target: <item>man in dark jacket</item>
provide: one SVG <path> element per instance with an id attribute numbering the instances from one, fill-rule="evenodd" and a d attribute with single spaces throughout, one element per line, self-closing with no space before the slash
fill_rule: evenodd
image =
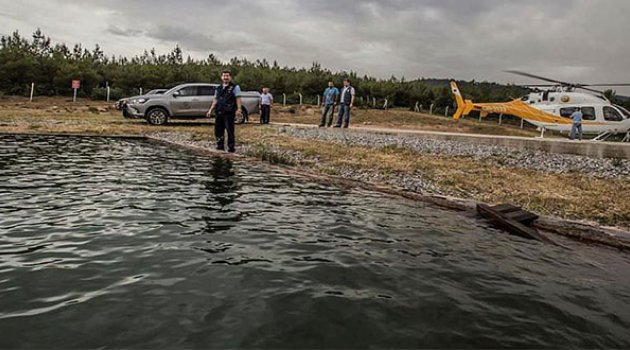
<path id="1" fill-rule="evenodd" d="M 230 70 L 224 70 L 221 76 L 222 84 L 217 88 L 212 105 L 206 116 L 211 117 L 214 110 L 216 112 L 215 125 L 215 136 L 217 140 L 216 150 L 225 150 L 225 132 L 227 131 L 228 138 L 227 142 L 228 146 L 228 152 L 235 153 L 235 120 L 236 116 L 242 117 L 241 102 L 241 91 L 240 86 L 233 83 Z"/>
<path id="2" fill-rule="evenodd" d="M 343 128 L 347 128 L 349 127 L 351 111 L 354 105 L 355 97 L 355 89 L 351 85 L 350 79 L 345 79 L 343 83 L 344 83 L 344 87 L 342 90 L 340 97 L 340 103 L 337 124 L 333 127 L 337 128 L 341 128 L 343 123 Z"/>

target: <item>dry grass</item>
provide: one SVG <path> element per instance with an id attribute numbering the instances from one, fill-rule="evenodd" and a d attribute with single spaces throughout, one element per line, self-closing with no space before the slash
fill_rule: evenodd
<path id="1" fill-rule="evenodd" d="M 354 109 L 351 122 L 354 127 L 374 127 L 445 132 L 517 136 L 536 136 L 540 134 L 534 129 L 529 128 L 521 129 L 517 126 L 501 125 L 493 121 L 464 120 L 456 121 L 449 117 L 412 112 L 404 109 L 376 110 Z M 313 106 L 293 106 L 285 108 L 275 106 L 272 113 L 272 121 L 277 122 L 305 124 L 318 125 L 321 119 L 321 110 Z M 292 110 L 297 113 L 291 113 L 287 111 Z"/>
<path id="2" fill-rule="evenodd" d="M 251 145 L 254 153 L 259 149 L 263 153 L 252 155 L 270 162 L 293 165 L 273 154 L 273 149 L 295 150 L 306 156 L 307 160 L 297 166 L 315 173 L 338 175 L 339 169 L 352 168 L 381 173 L 386 179 L 389 174 L 416 173 L 446 190 L 464 197 L 491 203 L 511 202 L 538 213 L 573 219 L 588 219 L 607 225 L 630 227 L 630 183 L 626 179 L 597 179 L 579 174 L 559 175 L 508 167 L 500 167 L 495 164 L 463 157 L 451 157 L 417 154 L 405 149 L 344 146 L 318 141 L 296 139 L 277 132 L 275 128 L 256 125 L 246 125 L 238 128 L 238 142 Z M 19 101 L 5 100 L 0 102 L 0 132 L 128 134 L 138 135 L 160 132 L 178 132 L 192 134 L 197 139 L 212 139 L 212 126 L 206 121 L 183 122 L 162 127 L 153 127 L 142 121 L 123 119 L 117 111 L 91 112 L 90 107 L 105 109 L 106 104 L 90 102 L 67 106 L 52 100 L 29 105 Z M 409 118 L 417 118 L 415 113 L 411 116 L 404 112 L 391 118 L 394 122 L 387 127 L 395 127 Z M 292 117 L 305 122 L 316 120 L 318 116 Z M 375 111 L 362 118 L 377 118 L 382 111 Z M 432 120 L 439 117 L 426 116 L 424 120 Z M 354 121 L 361 120 L 359 112 Z M 280 116 L 276 116 L 275 121 L 284 119 Z"/>

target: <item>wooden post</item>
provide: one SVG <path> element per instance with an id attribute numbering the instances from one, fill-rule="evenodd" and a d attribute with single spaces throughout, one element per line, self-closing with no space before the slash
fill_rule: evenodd
<path id="1" fill-rule="evenodd" d="M 420 111 L 419 102 L 416 102 L 415 106 L 414 108 L 415 112 L 419 113 Z"/>
<path id="2" fill-rule="evenodd" d="M 430 108 L 429 114 L 432 115 L 433 115 L 433 112 L 434 104 L 432 104 L 431 103 Z"/>
<path id="3" fill-rule="evenodd" d="M 499 116 L 499 125 L 503 124 L 502 123 L 502 119 L 503 115 L 502 112 Z"/>
<path id="4" fill-rule="evenodd" d="M 520 128 L 523 129 L 524 127 L 524 119 L 521 118 L 521 124 Z"/>
<path id="5" fill-rule="evenodd" d="M 106 101 L 109 102 L 110 102 L 110 88 L 111 87 L 107 86 L 107 92 Z"/>
<path id="6" fill-rule="evenodd" d="M 383 108 L 386 110 L 387 110 L 388 106 L 388 100 L 386 97 Z"/>
<path id="7" fill-rule="evenodd" d="M 34 85 L 35 87 L 34 81 L 31 85 L 30 98 L 30 102 L 34 101 L 33 100 L 34 90 Z"/>
<path id="8" fill-rule="evenodd" d="M 141 86 L 139 89 L 140 95 L 143 95 L 143 89 Z"/>
<path id="9" fill-rule="evenodd" d="M 300 92 L 299 95 L 299 103 L 301 107 L 303 104 L 303 96 Z"/>
<path id="10" fill-rule="evenodd" d="M 445 109 L 445 117 L 448 117 L 449 113 L 449 111 L 450 107 L 448 105 Z"/>
<path id="11" fill-rule="evenodd" d="M 321 104 L 321 97 L 319 94 L 317 97 L 317 106 L 320 106 Z"/>
<path id="12" fill-rule="evenodd" d="M 77 97 L 77 88 L 74 88 L 73 101 L 75 103 L 76 103 Z"/>
<path id="13" fill-rule="evenodd" d="M 283 93 L 283 106 L 286 107 L 286 95 L 287 94 Z"/>
<path id="14" fill-rule="evenodd" d="M 377 98 L 373 97 L 373 108 L 376 108 L 376 99 Z"/>

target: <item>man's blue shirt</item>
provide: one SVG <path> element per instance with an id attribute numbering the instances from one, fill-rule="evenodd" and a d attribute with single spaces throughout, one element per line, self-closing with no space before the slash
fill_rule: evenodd
<path id="1" fill-rule="evenodd" d="M 583 114 L 579 111 L 577 111 L 573 113 L 571 117 L 574 124 L 578 124 L 582 122 L 583 116 Z"/>
<path id="2" fill-rule="evenodd" d="M 334 104 L 336 99 L 339 94 L 339 90 L 335 87 L 328 87 L 324 92 L 324 101 L 325 105 L 330 105 Z"/>

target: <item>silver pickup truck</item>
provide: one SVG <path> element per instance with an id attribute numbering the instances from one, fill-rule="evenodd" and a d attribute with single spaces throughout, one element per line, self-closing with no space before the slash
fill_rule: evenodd
<path id="1" fill-rule="evenodd" d="M 177 86 L 159 95 L 149 95 L 137 96 L 127 99 L 124 108 L 124 114 L 126 117 L 146 119 L 151 125 L 164 125 L 171 119 L 175 119 L 179 117 L 192 118 L 206 118 L 206 115 L 213 101 L 215 92 L 219 84 L 213 84 L 195 83 L 193 84 L 185 84 Z M 247 122 L 249 114 L 259 114 L 259 104 L 260 94 L 257 92 L 242 92 L 241 96 L 243 116 L 237 123 L 242 123 Z"/>

